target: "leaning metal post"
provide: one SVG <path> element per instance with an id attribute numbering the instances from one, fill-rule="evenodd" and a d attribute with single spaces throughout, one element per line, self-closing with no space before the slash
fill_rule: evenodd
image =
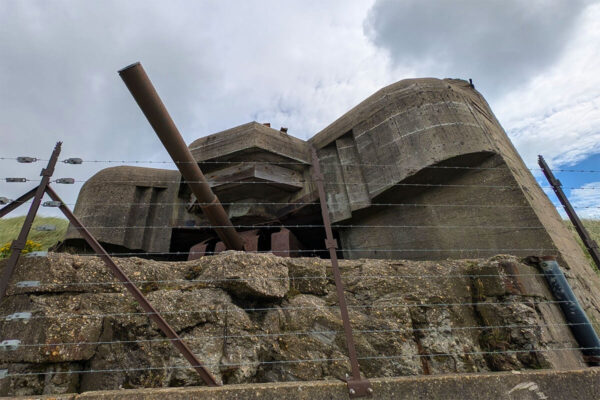
<path id="1" fill-rule="evenodd" d="M 141 64 L 137 62 L 120 70 L 119 74 L 171 157 L 182 174 L 183 178 L 187 183 L 199 202 L 204 214 L 214 229 L 227 248 L 231 250 L 244 250 L 244 241 L 233 226 L 226 212 L 211 188 L 184 141 L 182 137 Z"/>
<path id="2" fill-rule="evenodd" d="M 4 296 L 20 255 L 44 194 L 48 194 L 53 200 L 60 203 L 59 208 L 80 233 L 91 247 L 103 260 L 112 272 L 140 304 L 150 319 L 156 323 L 161 330 L 188 361 L 208 386 L 219 386 L 215 379 L 177 334 L 174 330 L 151 304 L 125 273 L 112 259 L 102 246 L 82 224 L 49 185 L 50 180 L 60 153 L 62 142 L 57 142 L 47 167 L 41 173 L 42 179 L 40 185 L 21 196 L 0 210 L 0 218 L 34 196 L 34 199 L 17 240 L 13 241 L 11 248 L 12 252 L 3 271 L 0 283 L 0 302 Z"/>
<path id="3" fill-rule="evenodd" d="M 6 292 L 8 285 L 20 256 L 22 251 L 25 247 L 27 238 L 41 202 L 41 200 L 48 185 L 60 153 L 62 142 L 58 142 L 55 147 L 46 167 L 41 172 L 42 179 L 38 187 L 30 191 L 0 210 L 0 217 L 5 215 L 14 209 L 19 205 L 33 197 L 33 201 L 29 210 L 17 239 L 12 242 L 11 247 L 11 254 L 3 271 L 0 283 L 0 301 L 2 300 Z"/>
<path id="4" fill-rule="evenodd" d="M 545 161 L 543 156 L 539 155 L 538 162 L 543 172 L 565 210 L 565 211 L 573 224 L 581 239 L 598 268 L 600 269 L 600 253 L 598 245 L 595 240 L 592 239 L 584 226 L 561 188 L 562 184 L 558 179 L 556 179 L 553 173 Z"/>
<path id="5" fill-rule="evenodd" d="M 336 251 L 337 247 L 337 241 L 333 237 L 324 187 L 323 181 L 324 179 L 320 169 L 320 165 L 317 153 L 313 146 L 311 149 L 313 172 L 313 178 L 316 184 L 319 196 L 323 221 L 326 233 L 326 238 L 325 243 L 330 255 L 338 299 L 345 335 L 352 372 L 352 376 L 347 381 L 350 397 L 361 397 L 371 395 L 373 391 L 368 380 L 361 377 L 353 336 L 352 329 L 345 299 L 344 288 L 339 269 Z"/>
<path id="6" fill-rule="evenodd" d="M 86 228 L 82 224 L 54 191 L 50 186 L 46 186 L 46 192 L 53 200 L 61 203 L 59 207 L 63 213 L 76 228 L 86 241 L 100 257 L 112 272 L 134 297 L 142 307 L 150 319 L 156 323 L 161 330 L 170 340 L 173 344 L 188 361 L 208 386 L 219 386 L 215 379 L 194 354 L 184 341 L 180 338 L 176 332 L 150 303 L 142 293 L 128 277 L 124 271 L 115 263 L 107 252 Z"/>

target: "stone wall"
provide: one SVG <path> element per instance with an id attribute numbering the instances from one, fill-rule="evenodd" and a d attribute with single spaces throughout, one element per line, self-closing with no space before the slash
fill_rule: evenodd
<path id="1" fill-rule="evenodd" d="M 368 378 L 533 369 L 573 369 L 585 366 L 579 351 L 564 351 L 577 346 L 540 273 L 513 256 L 495 256 L 489 259 L 422 261 L 348 259 L 340 262 L 362 371 Z M 159 262 L 126 257 L 117 261 L 220 382 L 224 384 L 342 379 L 350 371 L 329 261 L 311 258 L 291 259 L 262 254 L 228 253 L 187 262 Z M 0 351 L 0 366 L 9 375 L 0 381 L 0 395 L 27 395 L 132 388 L 203 385 L 198 375 L 141 312 L 131 296 L 113 281 L 101 259 L 52 253 L 46 258 L 23 258 L 16 271 L 8 293 L 0 306 L 1 316 L 27 311 L 33 314 L 29 320 L 1 320 L 2 340 L 18 339 L 22 343 L 15 351 Z M 40 281 L 40 287 L 17 287 L 17 281 Z"/>

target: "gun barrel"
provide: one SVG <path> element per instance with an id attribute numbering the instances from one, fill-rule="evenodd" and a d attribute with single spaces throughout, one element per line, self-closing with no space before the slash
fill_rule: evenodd
<path id="1" fill-rule="evenodd" d="M 226 227 L 214 229 L 229 250 L 244 250 L 244 241 L 232 225 L 226 213 L 190 152 L 181 135 L 141 64 L 137 62 L 120 70 L 119 74 L 166 149 L 185 179 L 199 202 L 203 204 L 202 209 L 212 226 Z"/>

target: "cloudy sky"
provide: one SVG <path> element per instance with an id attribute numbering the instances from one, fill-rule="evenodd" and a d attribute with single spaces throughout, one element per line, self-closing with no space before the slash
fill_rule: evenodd
<path id="1" fill-rule="evenodd" d="M 253 120 L 289 127 L 289 133 L 306 140 L 382 86 L 408 77 L 471 78 L 489 103 L 527 164 L 536 169 L 536 154 L 543 154 L 554 169 L 600 171 L 600 0 L 442 0 L 427 2 L 417 0 L 269 1 L 66 1 L 0 0 L 0 158 L 0 177 L 38 178 L 43 163 L 18 164 L 10 157 L 29 156 L 47 159 L 56 140 L 64 141 L 62 158 L 80 157 L 89 162 L 79 166 L 60 164 L 54 176 L 86 180 L 98 170 L 114 164 L 91 160 L 170 160 L 117 74 L 117 70 L 135 61 L 141 61 L 187 141 Z M 600 173 L 562 172 L 558 175 L 582 215 L 600 218 Z M 17 184 L 0 182 L 0 196 L 13 198 L 35 186 L 35 182 Z M 67 203 L 74 203 L 81 183 L 54 186 Z"/>

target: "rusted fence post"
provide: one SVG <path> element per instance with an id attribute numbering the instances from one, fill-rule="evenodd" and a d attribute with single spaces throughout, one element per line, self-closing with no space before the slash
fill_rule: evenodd
<path id="1" fill-rule="evenodd" d="M 42 170 L 42 181 L 36 189 L 30 191 L 0 210 L 0 216 L 6 215 L 24 201 L 35 198 L 27 216 L 18 239 L 13 242 L 12 253 L 4 270 L 0 284 L 1 291 L 0 302 L 5 293 L 19 257 L 21 251 L 24 247 L 25 242 L 38 209 L 42 198 L 45 192 L 53 200 L 60 203 L 59 208 L 68 219 L 78 230 L 86 241 L 104 262 L 112 273 L 127 289 L 141 306 L 151 320 L 154 321 L 171 342 L 188 361 L 208 386 L 219 386 L 215 379 L 176 332 L 152 305 L 118 265 L 112 259 L 108 253 L 76 217 L 49 185 L 49 181 L 51 177 L 59 155 L 62 143 L 58 142 L 51 157 L 47 168 Z"/>
<path id="2" fill-rule="evenodd" d="M 19 206 L 24 201 L 26 201 L 33 197 L 33 201 L 29 210 L 17 239 L 12 242 L 11 247 L 11 253 L 2 274 L 0 285 L 0 302 L 4 298 L 10 278 L 11 278 L 22 251 L 25 247 L 27 238 L 40 205 L 42 198 L 49 183 L 61 150 L 62 142 L 58 142 L 55 147 L 46 167 L 41 172 L 42 179 L 38 187 L 30 191 L 0 210 L 0 218 Z"/>
<path id="3" fill-rule="evenodd" d="M 595 240 L 593 240 L 577 215 L 563 191 L 561 182 L 556 178 L 544 159 L 540 154 L 538 157 L 538 163 L 548 181 L 552 187 L 556 195 L 563 206 L 568 216 L 571 221 L 585 246 L 598 268 L 600 269 L 600 253 L 598 245 Z"/>
<path id="4" fill-rule="evenodd" d="M 373 391 L 368 380 L 361 377 L 355 345 L 346 302 L 345 300 L 344 287 L 339 269 L 336 251 L 337 247 L 337 241 L 333 237 L 324 187 L 323 178 L 317 153 L 313 146 L 311 149 L 313 172 L 313 179 L 316 184 L 319 196 L 323 222 L 326 233 L 325 245 L 329 251 L 340 309 L 352 372 L 352 376 L 346 380 L 350 397 L 362 397 L 371 395 Z"/>

